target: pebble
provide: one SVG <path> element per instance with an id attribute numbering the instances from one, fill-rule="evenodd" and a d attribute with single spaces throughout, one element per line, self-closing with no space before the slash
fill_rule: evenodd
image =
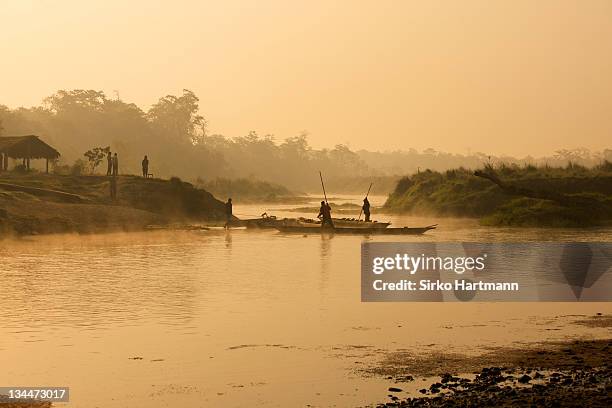
<path id="1" fill-rule="evenodd" d="M 526 374 L 523 374 L 518 380 L 520 383 L 525 384 L 532 380 L 532 379 L 533 378 Z"/>

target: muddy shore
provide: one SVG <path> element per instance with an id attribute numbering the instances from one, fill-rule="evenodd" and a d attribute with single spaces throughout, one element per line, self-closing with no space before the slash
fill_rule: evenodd
<path id="1" fill-rule="evenodd" d="M 382 401 L 374 405 L 378 407 L 462 407 L 481 406 L 512 407 L 516 406 L 559 407 L 612 407 L 612 336 L 608 339 L 584 339 L 565 342 L 546 342 L 518 348 L 497 348 L 476 356 L 466 356 L 455 354 L 437 354 L 420 357 L 403 353 L 390 353 L 379 366 L 369 369 L 370 374 L 384 376 L 389 380 L 388 401 Z M 612 316 L 599 315 L 574 322 L 592 328 L 612 328 Z M 418 389 L 415 395 L 405 396 L 404 389 Z"/>
<path id="2" fill-rule="evenodd" d="M 0 402 L 0 407 L 3 408 L 51 408 L 53 405 L 49 402 L 44 401 L 41 401 L 37 402 L 16 402 L 6 403 Z"/>

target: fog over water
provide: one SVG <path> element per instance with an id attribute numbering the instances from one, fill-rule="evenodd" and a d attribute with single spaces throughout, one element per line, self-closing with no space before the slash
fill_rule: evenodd
<path id="1" fill-rule="evenodd" d="M 360 243 L 365 239 L 403 241 L 609 241 L 612 230 L 538 230 L 483 228 L 472 220 L 438 219 L 439 229 L 422 236 L 386 237 L 287 235 L 272 231 L 224 230 L 32 237 L 1 242 L 3 294 L 0 298 L 0 360 L 5 368 L 0 374 L 1 384 L 71 386 L 71 407 L 160 407 L 174 404 L 240 406 L 247 404 L 269 406 L 306 405 L 357 405 L 384 400 L 388 383 L 382 378 L 364 376 L 358 371 L 382 359 L 386 352 L 401 349 L 455 352 L 473 354 L 486 347 L 590 336 L 607 336 L 606 329 L 585 329 L 572 324 L 570 315 L 612 313 L 610 304 L 548 303 L 488 303 L 450 304 L 394 303 L 376 304 L 360 302 Z M 248 214 L 264 210 L 279 215 L 314 215 L 282 212 L 291 205 L 237 205 L 234 212 Z M 431 219 L 374 214 L 376 219 L 393 221 L 394 225 L 416 226 L 431 223 Z M 355 202 L 359 197 L 338 197 L 337 202 Z M 384 197 L 372 197 L 373 205 L 379 205 Z"/>

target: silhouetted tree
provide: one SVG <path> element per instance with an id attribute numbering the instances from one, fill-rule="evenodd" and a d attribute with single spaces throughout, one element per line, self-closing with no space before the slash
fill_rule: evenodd
<path id="1" fill-rule="evenodd" d="M 206 120 L 199 113 L 199 100 L 195 94 L 190 90 L 184 89 L 182 96 L 178 97 L 173 95 L 168 95 L 159 99 L 159 101 L 151 107 L 147 114 L 148 118 L 154 126 L 156 132 L 159 132 L 169 139 L 176 141 L 187 141 L 192 144 L 196 144 L 201 143 L 206 134 Z"/>
<path id="2" fill-rule="evenodd" d="M 96 168 L 102 161 L 107 155 L 110 150 L 110 146 L 105 147 L 96 147 L 84 153 L 84 155 L 88 160 L 91 174 L 94 174 Z"/>

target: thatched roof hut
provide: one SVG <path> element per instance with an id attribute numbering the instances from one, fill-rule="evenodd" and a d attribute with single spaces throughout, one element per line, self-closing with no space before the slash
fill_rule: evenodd
<path id="1" fill-rule="evenodd" d="M 58 151 L 38 138 L 38 136 L 32 135 L 28 135 L 24 136 L 18 136 L 0 137 L 0 152 L 11 158 L 16 159 L 56 159 L 61 155 Z"/>
<path id="2" fill-rule="evenodd" d="M 60 155 L 58 151 L 38 138 L 38 136 L 32 135 L 18 136 L 0 137 L 0 170 L 7 170 L 8 166 L 8 158 L 17 159 L 23 159 L 24 164 L 29 170 L 30 166 L 30 159 L 46 159 L 46 170 L 48 173 L 49 160 L 57 159 Z"/>

